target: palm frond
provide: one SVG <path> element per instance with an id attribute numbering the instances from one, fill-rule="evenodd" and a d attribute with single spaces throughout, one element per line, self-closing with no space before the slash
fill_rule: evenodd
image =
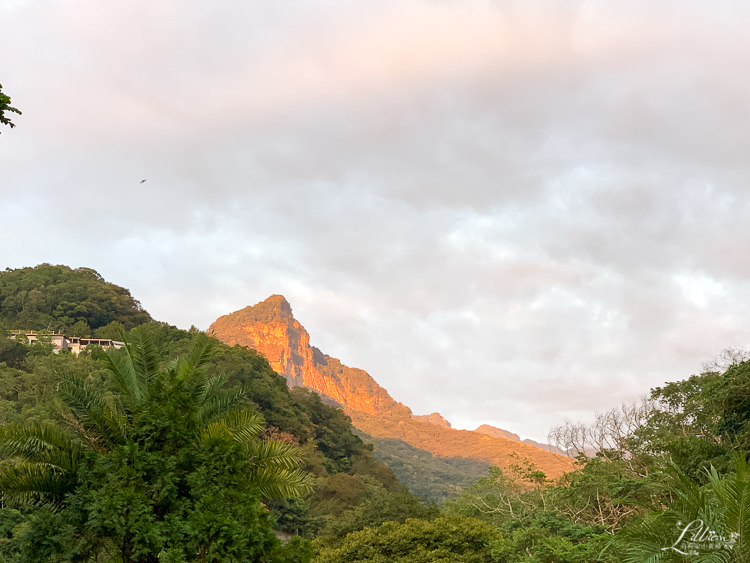
<path id="1" fill-rule="evenodd" d="M 164 372 L 172 374 L 176 373 L 177 368 L 180 364 L 180 358 L 178 357 L 171 360 L 166 363 L 163 369 Z"/>
<path id="2" fill-rule="evenodd" d="M 237 403 L 244 398 L 245 394 L 244 389 L 234 393 L 215 394 L 207 399 L 203 404 L 198 405 L 196 413 L 196 424 L 199 429 L 216 420 L 230 410 Z"/>
<path id="3" fill-rule="evenodd" d="M 274 468 L 262 468 L 252 473 L 251 481 L 259 490 L 263 497 L 269 499 L 296 497 L 304 495 L 312 491 L 313 481 L 311 475 L 298 469 L 294 470 L 281 470 Z"/>
<path id="4" fill-rule="evenodd" d="M 732 554 L 729 550 L 721 549 L 714 551 L 708 553 L 699 555 L 696 560 L 696 563 L 730 563 L 732 560 Z"/>
<path id="5" fill-rule="evenodd" d="M 252 468 L 248 476 L 251 482 L 258 487 L 262 495 L 267 498 L 283 498 L 303 495 L 311 491 L 313 481 L 310 475 L 298 469 L 303 460 L 301 447 L 292 444 L 272 440 L 262 441 L 258 439 L 258 434 L 264 427 L 264 419 L 259 413 L 249 410 L 238 410 L 227 413 L 220 419 L 204 426 L 199 439 L 204 447 L 214 440 L 232 439 L 242 444 L 250 462 Z"/>
<path id="6" fill-rule="evenodd" d="M 667 484 L 673 496 L 674 501 L 671 507 L 671 511 L 685 515 L 697 515 L 706 509 L 711 503 L 708 490 L 700 486 L 681 471 L 674 463 L 669 463 L 664 467 L 663 471 L 669 478 Z"/>
<path id="7" fill-rule="evenodd" d="M 736 540 L 732 554 L 740 560 L 745 561 L 750 560 L 750 473 L 745 455 L 735 454 L 734 461 L 736 473 L 728 477 L 721 477 L 713 466 L 708 472 L 709 482 L 712 490 L 723 510 L 722 518 L 725 529 L 732 533 L 736 534 Z"/>
<path id="8" fill-rule="evenodd" d="M 0 468 L 0 492 L 2 492 L 3 501 L 12 505 L 32 507 L 47 504 L 59 507 L 64 500 L 65 496 L 75 488 L 75 473 L 63 470 L 51 464 L 27 462 L 19 463 L 4 463 Z"/>
<path id="9" fill-rule="evenodd" d="M 198 438 L 200 444 L 204 446 L 211 442 L 213 439 L 231 438 L 232 435 L 226 424 L 222 422 L 215 422 L 209 424 L 202 428 L 201 432 Z"/>
<path id="10" fill-rule="evenodd" d="M 125 414 L 119 411 L 117 404 L 112 401 L 108 402 L 102 395 L 89 387 L 84 380 L 74 378 L 70 378 L 63 381 L 60 388 L 60 397 L 73 416 L 68 422 L 72 430 L 88 443 L 92 449 L 100 449 L 104 447 L 123 443 L 127 440 L 128 430 L 128 422 Z"/>
<path id="11" fill-rule="evenodd" d="M 182 381 L 188 383 L 194 379 L 200 379 L 203 374 L 203 369 L 212 356 L 213 358 L 215 345 L 213 340 L 208 337 L 205 334 L 201 333 L 194 338 L 186 357 L 184 357 L 178 373 Z"/>
<path id="12" fill-rule="evenodd" d="M 146 392 L 153 381 L 159 374 L 159 357 L 157 349 L 152 339 L 146 331 L 139 327 L 131 331 L 131 338 L 130 342 L 126 342 L 127 353 L 131 359 L 133 367 L 138 378 L 139 387 L 142 393 L 142 397 L 146 397 Z"/>
<path id="13" fill-rule="evenodd" d="M 54 464 L 62 470 L 75 471 L 82 452 L 80 445 L 59 428 L 51 425 L 36 425 L 10 425 L 0 428 L 0 454 L 7 458 L 19 458 L 27 462 Z"/>
<path id="14" fill-rule="evenodd" d="M 102 397 L 104 403 L 106 408 L 103 414 L 107 426 L 111 431 L 116 440 L 112 439 L 112 443 L 125 443 L 131 432 L 131 422 L 128 416 L 125 412 L 119 398 L 111 395 Z"/>
<path id="15" fill-rule="evenodd" d="M 116 386 L 122 395 L 125 402 L 132 408 L 142 404 L 146 393 L 143 383 L 140 379 L 134 362 L 132 346 L 124 334 L 120 337 L 125 340 L 125 347 L 121 349 L 108 351 L 106 358 L 108 369 L 112 375 L 113 380 Z"/>
<path id="16" fill-rule="evenodd" d="M 621 544 L 624 554 L 623 563 L 657 563 L 670 555 L 663 550 L 665 543 L 666 523 L 660 518 L 652 516 L 640 522 L 637 526 L 631 525 L 619 531 L 616 537 L 616 541 Z"/>
<path id="17" fill-rule="evenodd" d="M 713 466 L 707 471 L 709 483 L 702 487 L 688 478 L 674 465 L 664 469 L 671 479 L 670 488 L 674 501 L 668 510 L 650 515 L 638 523 L 628 525 L 617 534 L 616 538 L 626 554 L 625 563 L 641 563 L 647 561 L 688 561 L 698 563 L 750 562 L 750 480 L 750 468 L 744 456 L 736 456 L 735 461 L 736 473 L 732 475 L 720 475 Z M 697 532 L 699 538 L 715 537 L 716 540 L 692 540 L 694 532 L 678 535 L 693 523 L 702 531 Z M 688 549 L 688 545 L 700 552 L 686 555 L 679 552 Z"/>
<path id="18" fill-rule="evenodd" d="M 257 442 L 259 442 L 258 433 L 264 429 L 264 420 L 261 414 L 254 411 L 246 410 L 238 410 L 227 413 L 221 418 L 207 424 L 202 427 L 200 436 L 202 441 L 215 437 L 229 437 L 243 444 Z"/>
<path id="19" fill-rule="evenodd" d="M 226 378 L 220 375 L 211 377 L 206 374 L 205 365 L 214 355 L 214 341 L 202 333 L 196 336 L 186 357 L 181 358 L 175 372 L 175 378 L 183 385 L 195 404 L 201 408 L 217 398 L 219 389 L 225 384 Z M 199 416 L 199 424 L 206 424 L 209 420 Z"/>
<path id="20" fill-rule="evenodd" d="M 202 405 L 208 402 L 217 396 L 219 392 L 228 379 L 227 375 L 222 374 L 208 377 L 203 377 L 199 383 L 192 389 L 192 394 L 198 405 Z"/>
<path id="21" fill-rule="evenodd" d="M 230 411 L 222 416 L 217 422 L 221 422 L 225 424 L 235 440 L 246 445 L 258 442 L 258 434 L 265 428 L 265 421 L 262 415 L 258 412 L 247 409 L 240 409 L 238 410 Z"/>
<path id="22" fill-rule="evenodd" d="M 303 460 L 302 450 L 298 445 L 272 440 L 267 441 L 245 444 L 249 456 L 254 466 L 258 467 L 290 470 L 298 468 L 301 464 Z"/>

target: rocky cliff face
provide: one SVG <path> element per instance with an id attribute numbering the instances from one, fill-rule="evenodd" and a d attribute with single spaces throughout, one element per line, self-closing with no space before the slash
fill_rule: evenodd
<path id="1" fill-rule="evenodd" d="M 521 440 L 520 436 L 510 432 L 490 425 L 484 424 L 477 428 L 475 432 L 484 434 L 495 437 L 503 437 L 529 445 L 544 450 L 561 455 L 567 455 L 566 452 L 554 446 L 537 442 L 533 440 L 527 439 Z"/>
<path id="2" fill-rule="evenodd" d="M 503 437 L 511 440 L 520 442 L 521 440 L 519 435 L 510 432 L 487 424 L 483 424 L 474 431 L 480 433 L 490 436 L 495 437 Z"/>
<path id="3" fill-rule="evenodd" d="M 415 417 L 408 407 L 396 401 L 365 371 L 343 365 L 338 359 L 330 357 L 311 345 L 309 335 L 302 325 L 293 317 L 291 307 L 283 296 L 275 295 L 262 302 L 219 318 L 209 329 L 220 340 L 231 345 L 239 344 L 253 348 L 266 357 L 274 370 L 285 377 L 290 387 L 301 386 L 314 390 L 324 398 L 337 404 L 350 416 L 355 427 L 376 438 L 397 438 L 441 457 L 466 457 L 504 466 L 514 461 L 513 454 L 518 454 L 534 463 L 550 477 L 555 477 L 572 468 L 571 460 L 520 442 L 518 436 L 486 425 L 475 431 L 461 431 L 450 428 L 450 423 L 437 413 Z"/>
<path id="4" fill-rule="evenodd" d="M 251 347 L 266 356 L 274 370 L 285 377 L 290 387 L 303 386 L 311 389 L 342 406 L 347 413 L 354 411 L 373 415 L 406 418 L 411 416 L 411 409 L 396 401 L 363 370 L 344 366 L 338 359 L 330 357 L 311 345 L 309 335 L 303 326 L 293 317 L 291 307 L 283 296 L 273 295 L 263 302 L 219 318 L 209 329 L 220 340 L 231 345 L 238 344 Z"/>

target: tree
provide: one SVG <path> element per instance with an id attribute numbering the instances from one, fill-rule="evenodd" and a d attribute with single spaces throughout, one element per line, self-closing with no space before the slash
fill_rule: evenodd
<path id="1" fill-rule="evenodd" d="M 618 459 L 632 460 L 637 457 L 637 452 L 633 451 L 633 435 L 646 422 L 656 409 L 654 398 L 644 398 L 639 401 L 628 404 L 624 403 L 618 408 L 614 408 L 602 413 L 596 413 L 594 422 L 590 424 L 578 423 L 566 420 L 564 424 L 552 428 L 548 435 L 549 442 L 573 457 L 581 456 L 588 457 L 596 452 L 607 460 Z"/>
<path id="2" fill-rule="evenodd" d="M 705 482 L 707 478 L 706 470 L 711 466 L 722 472 L 732 467 L 732 452 L 745 452 L 750 450 L 750 361 L 743 360 L 741 352 L 729 350 L 712 364 L 724 372 L 710 371 L 652 390 L 651 399 L 655 406 L 648 418 L 634 433 L 630 441 L 636 448 L 652 456 L 662 456 L 671 459 L 689 477 L 699 482 Z"/>
<path id="3" fill-rule="evenodd" d="M 531 511 L 541 509 L 544 505 L 545 489 L 549 484 L 544 473 L 538 470 L 534 464 L 515 456 L 521 464 L 512 464 L 504 471 L 495 466 L 490 466 L 488 476 L 479 480 L 453 501 L 446 503 L 445 508 L 449 513 L 461 514 L 478 518 L 499 526 L 511 519 L 518 518 Z"/>
<path id="4" fill-rule="evenodd" d="M 500 533 L 493 526 L 472 518 L 454 517 L 440 517 L 431 521 L 414 519 L 407 520 L 403 523 L 390 522 L 376 528 L 370 528 L 349 534 L 337 548 L 321 548 L 315 563 L 353 563 L 357 562 L 380 563 L 489 563 L 493 561 L 491 554 L 492 543 L 500 539 Z"/>
<path id="5" fill-rule="evenodd" d="M 51 329 L 64 331 L 79 321 L 87 325 L 84 330 L 94 330 L 116 321 L 122 324 L 128 330 L 152 320 L 150 316 L 130 294 L 128 290 L 106 281 L 94 270 L 87 268 L 72 269 L 61 265 L 42 264 L 33 268 L 7 269 L 0 272 L 0 323 L 11 329 L 29 329 L 38 330 Z"/>
<path id="6" fill-rule="evenodd" d="M 0 363 L 5 363 L 8 367 L 19 368 L 22 366 L 28 352 L 27 348 L 21 343 L 0 336 Z"/>
<path id="7" fill-rule="evenodd" d="M 0 83 L 0 124 L 7 125 L 11 128 L 15 127 L 15 124 L 11 122 L 9 117 L 6 116 L 6 112 L 11 113 L 15 113 L 21 116 L 21 112 L 17 109 L 11 106 L 10 105 L 11 101 L 10 97 L 3 93 L 2 89 L 2 85 Z"/>
<path id="8" fill-rule="evenodd" d="M 544 562 L 565 563 L 614 562 L 619 560 L 612 549 L 603 560 L 598 555 L 611 540 L 613 532 L 629 518 L 642 512 L 640 505 L 651 498 L 653 475 L 646 479 L 633 474 L 623 460 L 606 461 L 601 455 L 591 459 L 579 461 L 577 471 L 567 473 L 554 482 L 545 479 L 544 475 L 531 463 L 522 463 L 502 470 L 490 466 L 490 476 L 480 480 L 455 500 L 444 505 L 444 512 L 473 517 L 498 527 L 503 537 L 493 543 L 492 553 L 498 563 Z"/>
<path id="9" fill-rule="evenodd" d="M 495 563 L 621 563 L 613 549 L 602 555 L 602 551 L 611 541 L 611 536 L 603 532 L 600 527 L 575 524 L 563 517 L 549 512 L 540 511 L 533 514 L 527 519 L 512 526 L 507 526 L 502 529 L 502 538 L 493 542 L 491 554 Z"/>
<path id="10" fill-rule="evenodd" d="M 599 526 L 611 534 L 623 526 L 628 519 L 644 512 L 644 506 L 659 505 L 664 499 L 663 490 L 660 486 L 660 474 L 651 472 L 645 477 L 633 472 L 625 460 L 606 460 L 601 455 L 578 464 L 578 471 L 567 473 L 559 479 L 558 486 L 550 489 L 546 499 L 547 506 L 576 524 L 595 526 Z"/>
<path id="11" fill-rule="evenodd" d="M 242 394 L 221 391 L 226 377 L 208 374 L 204 368 L 213 354 L 214 341 L 202 334 L 195 337 L 188 354 L 160 368 L 156 350 L 145 331 L 134 330 L 130 339 L 121 335 L 127 346 L 106 356 L 115 392 L 105 393 L 78 376 L 68 377 L 62 381 L 60 396 L 64 404 L 59 424 L 11 425 L 0 430 L 0 452 L 7 459 L 0 467 L 0 490 L 6 503 L 19 506 L 50 506 L 59 514 L 64 512 L 76 550 L 87 549 L 92 553 L 117 550 L 124 561 L 156 562 L 158 557 L 205 561 L 256 560 L 274 548 L 267 513 L 259 499 L 292 496 L 310 491 L 310 478 L 298 469 L 300 453 L 296 445 L 257 438 L 265 423 L 261 415 L 242 406 Z M 45 523 L 56 519 L 41 512 L 36 522 L 37 538 L 44 537 Z M 52 552 L 73 549 L 64 537 Z"/>
<path id="12" fill-rule="evenodd" d="M 729 347 L 723 350 L 712 360 L 704 362 L 702 366 L 703 373 L 722 373 L 731 367 L 739 365 L 750 360 L 750 351 L 742 349 L 734 348 Z"/>
<path id="13" fill-rule="evenodd" d="M 623 551 L 623 561 L 628 563 L 653 562 L 705 562 L 744 563 L 750 560 L 750 467 L 744 454 L 735 454 L 733 458 L 734 472 L 722 475 L 712 466 L 706 472 L 707 485 L 700 486 L 673 464 L 666 465 L 665 472 L 669 477 L 668 485 L 673 501 L 666 510 L 652 512 L 644 518 L 625 527 L 615 538 Z"/>

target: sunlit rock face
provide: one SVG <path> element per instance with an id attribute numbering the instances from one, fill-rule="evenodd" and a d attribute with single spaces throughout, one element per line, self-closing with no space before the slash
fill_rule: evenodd
<path id="1" fill-rule="evenodd" d="M 451 428 L 450 422 L 437 412 L 435 412 L 428 415 L 413 415 L 412 417 L 417 420 L 427 422 L 443 427 L 447 428 Z"/>
<path id="2" fill-rule="evenodd" d="M 239 344 L 253 348 L 266 357 L 274 370 L 285 377 L 290 387 L 303 386 L 312 389 L 342 406 L 347 413 L 354 411 L 374 415 L 410 417 L 411 412 L 409 408 L 397 402 L 363 370 L 345 366 L 337 359 L 324 354 L 316 348 L 311 346 L 308 332 L 292 315 L 291 307 L 283 296 L 275 295 L 256 305 L 219 318 L 209 329 L 217 338 L 230 345 Z"/>
<path id="3" fill-rule="evenodd" d="M 567 455 L 566 452 L 552 445 L 541 443 L 528 439 L 521 440 L 520 436 L 514 433 L 490 425 L 484 424 L 476 428 L 475 432 L 484 434 L 495 437 L 502 437 L 516 441 L 521 441 L 525 444 L 533 446 L 543 450 L 563 455 Z"/>
<path id="4" fill-rule="evenodd" d="M 327 402 L 340 406 L 351 418 L 354 426 L 372 436 L 380 438 L 396 438 L 442 457 L 467 457 L 504 467 L 517 462 L 519 456 L 534 463 L 550 477 L 556 477 L 573 468 L 569 459 L 521 442 L 516 434 L 486 426 L 474 431 L 456 430 L 438 413 L 415 416 L 408 407 L 396 401 L 365 371 L 343 365 L 338 359 L 330 357 L 311 345 L 308 331 L 293 317 L 291 306 L 282 295 L 274 295 L 262 302 L 221 317 L 211 325 L 209 332 L 227 344 L 248 346 L 266 357 L 273 369 L 283 376 L 290 387 L 302 386 L 314 390 Z"/>
<path id="5" fill-rule="evenodd" d="M 506 438 L 515 441 L 521 441 L 520 435 L 486 424 L 482 424 L 484 425 L 479 426 L 475 431 L 489 436 Z"/>

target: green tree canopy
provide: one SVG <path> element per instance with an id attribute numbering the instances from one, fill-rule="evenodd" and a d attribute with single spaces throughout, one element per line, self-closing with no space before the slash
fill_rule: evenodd
<path id="1" fill-rule="evenodd" d="M 0 320 L 6 329 L 20 329 L 41 330 L 45 329 L 64 330 L 76 324 L 78 332 L 85 333 L 116 321 L 129 329 L 152 320 L 150 316 L 132 296 L 128 290 L 105 281 L 95 270 L 84 268 L 72 269 L 66 266 L 43 264 L 33 268 L 9 269 L 0 272 Z"/>
<path id="2" fill-rule="evenodd" d="M 394 522 L 386 523 L 377 528 L 370 528 L 349 534 L 339 547 L 321 549 L 315 563 L 354 563 L 358 562 L 379 563 L 490 563 L 494 560 L 491 554 L 492 543 L 501 537 L 497 529 L 486 523 L 475 519 L 463 517 L 442 517 L 430 521 L 411 519 L 402 524 Z"/>
<path id="3" fill-rule="evenodd" d="M 706 471 L 706 484 L 701 486 L 685 474 L 675 464 L 669 464 L 664 471 L 669 478 L 667 485 L 672 501 L 666 509 L 652 512 L 642 519 L 632 522 L 617 535 L 617 543 L 621 546 L 623 554 L 622 560 L 627 563 L 654 562 L 701 562 L 744 563 L 750 560 L 750 467 L 744 454 L 734 454 L 732 461 L 734 470 L 721 476 L 713 466 Z"/>
<path id="4" fill-rule="evenodd" d="M 7 125 L 11 128 L 15 127 L 15 125 L 5 113 L 15 113 L 21 116 L 21 112 L 17 109 L 11 106 L 11 98 L 2 92 L 2 85 L 0 85 L 0 124 Z"/>
<path id="5" fill-rule="evenodd" d="M 635 448 L 651 455 L 670 459 L 688 476 L 698 482 L 707 482 L 707 469 L 712 466 L 721 471 L 731 470 L 733 452 L 750 452 L 750 361 L 739 361 L 728 366 L 722 371 L 708 371 L 681 381 L 669 383 L 652 391 L 652 399 L 657 406 L 646 423 L 636 430 L 632 438 Z"/>

